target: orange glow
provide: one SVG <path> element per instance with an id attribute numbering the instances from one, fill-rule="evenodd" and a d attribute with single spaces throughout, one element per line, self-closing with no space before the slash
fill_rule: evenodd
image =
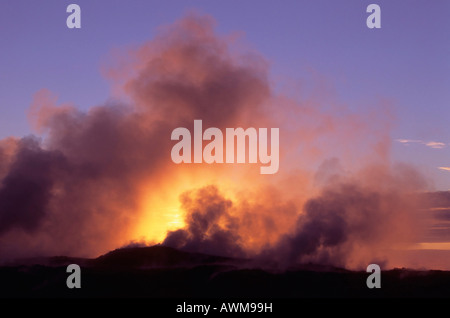
<path id="1" fill-rule="evenodd" d="M 154 180 L 142 186 L 141 193 L 140 216 L 138 220 L 136 228 L 132 232 L 132 239 L 137 239 L 149 243 L 161 243 L 166 236 L 167 232 L 185 227 L 185 211 L 181 209 L 180 195 L 187 191 L 201 188 L 210 185 L 218 185 L 223 195 L 227 198 L 233 200 L 235 197 L 234 189 L 238 188 L 225 175 L 225 169 L 218 168 L 217 165 L 179 165 L 173 164 L 175 172 L 168 182 L 161 182 L 155 185 Z M 233 173 L 227 173 L 227 175 L 233 177 Z M 238 177 L 237 173 L 234 177 Z"/>
<path id="2" fill-rule="evenodd" d="M 410 249 L 415 250 L 413 249 L 424 250 L 450 250 L 450 242 L 424 242 L 422 243 L 418 243 L 411 247 Z"/>
<path id="3" fill-rule="evenodd" d="M 450 243 L 421 243 L 426 224 L 416 210 L 423 206 L 420 197 L 410 196 L 426 189 L 425 179 L 413 168 L 403 164 L 392 164 L 389 153 L 391 116 L 388 105 L 379 104 L 369 113 L 354 113 L 334 101 L 336 97 L 323 86 L 321 78 L 313 79 L 311 86 L 318 86 L 303 97 L 287 97 L 272 86 L 267 61 L 256 54 L 239 56 L 230 52 L 232 48 L 227 38 L 216 35 L 210 18 L 189 16 L 169 27 L 152 41 L 127 54 L 128 62 L 112 78 L 130 102 L 126 107 L 108 103 L 83 112 L 67 104 L 57 106 L 55 97 L 45 90 L 36 95 L 29 116 L 37 130 L 47 133 L 45 149 L 35 141 L 0 140 L 0 176 L 8 176 L 6 199 L 17 194 L 16 184 L 40 184 L 36 204 L 26 204 L 26 208 L 42 205 L 34 226 L 38 234 L 15 231 L 14 221 L 0 240 L 0 255 L 7 246 L 9 255 L 37 253 L 62 255 L 66 254 L 95 256 L 131 242 L 151 244 L 164 242 L 178 248 L 194 246 L 200 252 L 212 252 L 234 257 L 267 257 L 285 265 L 310 262 L 363 269 L 371 261 L 390 262 L 406 245 L 422 250 L 450 249 Z M 194 120 L 202 120 L 203 130 L 213 126 L 224 132 L 226 128 L 279 128 L 279 170 L 274 174 L 260 174 L 261 163 L 213 163 L 173 163 L 170 150 L 178 142 L 171 140 L 171 132 L 178 127 L 186 127 L 192 133 Z M 236 143 L 223 154 L 238 150 Z M 15 200 L 20 208 L 23 200 Z"/>

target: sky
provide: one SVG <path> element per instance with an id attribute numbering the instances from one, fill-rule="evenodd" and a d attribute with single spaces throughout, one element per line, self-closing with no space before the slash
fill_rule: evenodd
<path id="1" fill-rule="evenodd" d="M 368 103 L 383 100 L 391 102 L 396 121 L 391 135 L 394 159 L 409 161 L 426 170 L 438 190 L 450 189 L 450 171 L 437 168 L 450 166 L 449 90 L 450 78 L 450 42 L 448 37 L 450 5 L 446 0 L 422 1 L 378 1 L 382 11 L 382 29 L 370 29 L 366 27 L 366 8 L 370 1 L 349 0 L 343 1 L 260 1 L 256 7 L 254 1 L 77 1 L 82 10 L 82 29 L 68 29 L 65 24 L 68 1 L 20 1 L 2 1 L 0 13 L 0 37 L 2 41 L 0 57 L 0 136 L 24 136 L 31 132 L 26 115 L 34 94 L 44 87 L 56 93 L 59 101 L 73 103 L 83 110 L 101 103 L 110 97 L 110 86 L 102 72 L 114 50 L 135 46 L 153 37 L 158 27 L 174 21 L 190 10 L 212 15 L 217 22 L 217 31 L 223 34 L 238 33 L 245 37 L 247 43 L 271 61 L 271 73 L 294 82 L 304 80 L 313 73 L 320 75 L 334 91 L 336 100 L 353 109 L 363 109 Z M 395 141 L 399 139 L 422 141 L 409 143 Z M 441 143 L 428 146 L 430 142 Z"/>
<path id="2" fill-rule="evenodd" d="M 264 260 L 269 254 L 284 265 L 296 260 L 326 262 L 341 266 L 357 267 L 370 258 L 381 257 L 386 248 L 407 243 L 429 243 L 413 236 L 422 230 L 418 216 L 404 217 L 423 204 L 407 197 L 411 192 L 450 190 L 450 90 L 450 41 L 448 36 L 450 7 L 449 1 L 257 1 L 75 1 L 81 8 L 81 29 L 69 29 L 66 25 L 68 1 L 18 1 L 0 3 L 0 172 L 0 242 L 6 242 L 0 252 L 17 256 L 33 253 L 94 256 L 131 241 L 150 240 L 202 252 L 222 250 L 233 256 L 256 255 Z M 247 125 L 280 128 L 280 170 L 276 175 L 263 177 L 250 167 L 175 165 L 170 159 L 170 132 L 177 127 L 191 127 L 195 118 L 219 128 Z M 366 7 L 373 2 L 381 7 L 381 29 L 368 29 Z M 367 255 L 362 246 L 377 248 L 377 255 Z M 371 226 L 380 216 L 383 221 L 372 230 Z M 336 209 L 344 214 L 344 222 L 335 214 Z M 69 235 L 83 233 L 75 242 Z M 433 241 L 448 243 L 441 235 Z M 361 219 L 356 210 L 367 216 Z M 200 233 L 208 233 L 206 240 Z"/>

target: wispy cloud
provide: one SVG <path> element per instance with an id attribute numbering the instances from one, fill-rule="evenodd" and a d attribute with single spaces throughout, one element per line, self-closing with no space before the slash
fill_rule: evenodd
<path id="1" fill-rule="evenodd" d="M 424 145 L 430 148 L 437 149 L 442 149 L 447 147 L 449 145 L 447 144 L 442 142 L 436 141 L 428 141 L 426 142 L 422 140 L 408 139 L 395 139 L 395 141 L 399 142 L 407 146 L 414 143 Z"/>
<path id="2" fill-rule="evenodd" d="M 404 139 L 396 139 L 395 141 L 405 144 L 414 143 L 422 143 L 424 142 L 420 140 Z"/>
<path id="3" fill-rule="evenodd" d="M 438 167 L 438 169 L 446 171 L 449 171 L 450 173 L 450 167 Z"/>
<path id="4" fill-rule="evenodd" d="M 446 147 L 447 145 L 444 143 L 440 142 L 430 141 L 431 142 L 427 142 L 425 145 L 432 148 L 437 149 L 441 149 Z"/>

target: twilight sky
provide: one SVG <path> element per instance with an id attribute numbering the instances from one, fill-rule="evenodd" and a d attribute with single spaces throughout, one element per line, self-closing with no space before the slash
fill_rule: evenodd
<path id="1" fill-rule="evenodd" d="M 81 8 L 81 29 L 66 28 L 68 1 L 3 1 L 0 5 L 0 164 L 0 254 L 10 257 L 37 255 L 67 255 L 94 256 L 131 243 L 160 243 L 192 251 L 207 252 L 223 251 L 227 256 L 273 258 L 281 264 L 309 261 L 358 268 L 369 262 L 387 259 L 392 266 L 406 263 L 395 260 L 399 250 L 449 248 L 448 194 L 441 193 L 427 203 L 422 191 L 450 189 L 450 132 L 449 117 L 450 45 L 448 38 L 450 7 L 449 1 L 377 1 L 381 8 L 381 29 L 368 29 L 366 23 L 368 1 L 283 1 L 185 1 L 76 1 Z M 196 118 L 211 127 L 276 127 L 280 129 L 280 169 L 275 175 L 261 175 L 253 164 L 176 164 L 170 159 L 171 133 L 177 126 L 190 128 Z M 419 254 L 417 266 L 449 267 L 450 263 L 426 265 Z"/>
<path id="2" fill-rule="evenodd" d="M 66 6 L 73 2 L 60 0 L 32 1 L 17 0 L 0 2 L 0 137 L 28 135 L 31 131 L 26 114 L 34 94 L 44 87 L 57 95 L 59 103 L 70 103 L 83 110 L 106 101 L 111 95 L 109 82 L 102 73 L 115 51 L 134 47 L 152 38 L 159 26 L 172 23 L 191 9 L 213 16 L 217 22 L 217 33 L 222 34 L 236 33 L 244 37 L 246 42 L 270 61 L 270 71 L 279 88 L 297 95 L 298 82 L 307 91 L 310 77 L 317 78 L 333 93 L 333 101 L 359 111 L 383 101 L 390 105 L 395 119 L 391 135 L 393 159 L 415 164 L 433 180 L 436 190 L 450 190 L 450 170 L 438 168 L 450 167 L 450 89 L 450 18 L 450 2 L 443 0 L 423 1 L 365 1 L 357 0 L 335 1 L 258 1 L 257 6 L 255 1 L 139 1 L 75 1 L 82 9 L 82 28 L 77 30 L 66 28 Z M 380 4 L 382 12 L 382 29 L 368 29 L 366 25 L 366 6 L 371 3 Z"/>
<path id="3" fill-rule="evenodd" d="M 193 9 L 213 16 L 217 22 L 217 33 L 222 34 L 236 33 L 244 37 L 246 42 L 270 61 L 270 71 L 279 88 L 298 94 L 297 83 L 308 89 L 308 78 L 316 77 L 333 92 L 334 101 L 360 111 L 381 101 L 388 103 L 396 119 L 391 133 L 393 159 L 415 164 L 433 180 L 436 190 L 450 190 L 450 161 L 450 104 L 450 39 L 450 2 L 444 0 L 424 1 L 376 1 L 382 8 L 382 29 L 366 28 L 366 6 L 374 1 L 349 0 L 343 1 L 258 1 L 257 6 L 255 1 L 142 1 L 75 1 L 82 9 L 82 28 L 77 30 L 66 28 L 66 8 L 70 1 L 1 1 L 0 8 L 0 137 L 28 135 L 31 131 L 26 114 L 34 94 L 43 87 L 57 94 L 59 103 L 70 103 L 83 110 L 106 101 L 111 95 L 109 82 L 102 75 L 115 51 L 134 47 L 152 38 L 159 26 L 171 23 Z"/>

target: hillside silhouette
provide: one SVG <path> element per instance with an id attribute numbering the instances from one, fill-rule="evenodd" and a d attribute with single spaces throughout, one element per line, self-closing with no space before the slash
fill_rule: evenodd
<path id="1" fill-rule="evenodd" d="M 134 247 L 118 249 L 94 259 L 87 259 L 64 257 L 55 257 L 28 259 L 0 267 L 0 298 L 166 298 L 248 298 L 246 297 L 272 299 L 320 298 L 450 298 L 450 271 L 417 271 L 405 269 L 396 269 L 382 272 L 382 289 L 367 289 L 366 280 L 369 274 L 363 271 L 353 271 L 310 264 L 297 268 L 283 271 L 275 271 L 254 266 L 249 260 L 238 259 L 181 251 L 166 246 L 154 246 L 150 247 Z M 72 262 L 81 266 L 81 289 L 66 288 L 66 266 Z"/>

